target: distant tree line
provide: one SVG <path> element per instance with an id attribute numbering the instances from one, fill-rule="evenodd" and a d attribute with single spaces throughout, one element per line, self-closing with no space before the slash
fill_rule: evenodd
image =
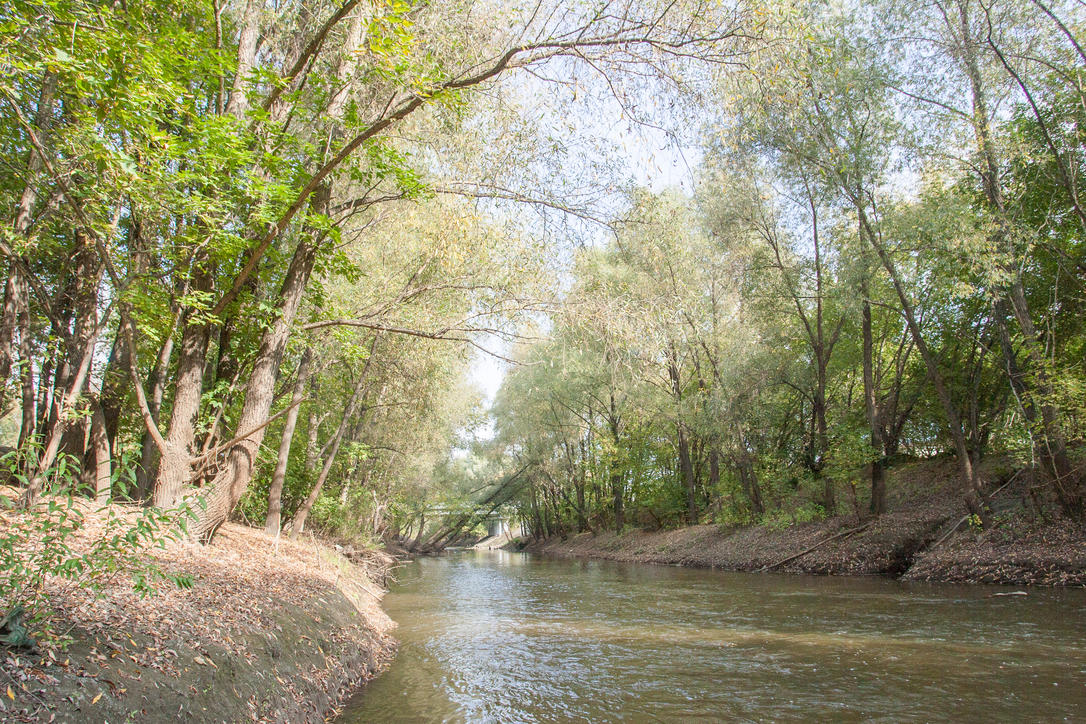
<path id="1" fill-rule="evenodd" d="M 519 498 L 520 516 L 536 536 L 609 528 L 813 518 L 848 512 L 879 515 L 887 510 L 886 469 L 903 458 L 950 455 L 964 511 L 980 525 L 991 525 L 994 482 L 979 473 L 983 457 L 1003 454 L 1024 470 L 1037 506 L 1079 526 L 1086 523 L 1083 439 L 1086 404 L 1086 220 L 1079 191 L 1086 163 L 1086 65 L 1081 8 L 1073 3 L 890 0 L 876 3 L 765 8 L 765 34 L 775 39 L 751 55 L 741 70 L 717 76 L 702 113 L 708 133 L 695 194 L 634 192 L 610 242 L 578 254 L 563 310 L 554 316 L 551 339 L 521 350 L 525 364 L 507 378 L 496 407 L 498 450 L 531 481 Z"/>

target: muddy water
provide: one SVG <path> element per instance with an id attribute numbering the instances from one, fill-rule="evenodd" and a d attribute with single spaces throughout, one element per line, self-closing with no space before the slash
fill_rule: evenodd
<path id="1" fill-rule="evenodd" d="M 992 596 L 1016 589 L 913 584 L 882 580 L 725 573 L 669 567 L 539 559 L 516 553 L 476 552 L 418 561 L 403 569 L 385 607 L 399 625 L 401 648 L 393 667 L 352 702 L 341 721 L 353 724 L 386 722 L 823 721 L 1086 721 L 1086 590 L 1030 590 L 1029 596 Z"/>

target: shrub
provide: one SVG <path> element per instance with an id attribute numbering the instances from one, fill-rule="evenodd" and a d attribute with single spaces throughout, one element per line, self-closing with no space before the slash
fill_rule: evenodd
<path id="1" fill-rule="evenodd" d="M 190 576 L 164 572 L 147 553 L 151 547 L 164 548 L 166 544 L 184 537 L 186 522 L 195 515 L 187 502 L 175 509 L 135 508 L 109 505 L 101 507 L 94 512 L 95 530 L 81 539 L 75 534 L 89 524 L 84 508 L 93 509 L 94 503 L 81 497 L 73 475 L 55 475 L 53 479 L 65 479 L 67 483 L 53 489 L 36 504 L 26 509 L 19 509 L 14 499 L 0 495 L 0 572 L 0 617 L 19 618 L 25 609 L 31 627 L 37 627 L 44 638 L 63 643 L 51 628 L 52 598 L 69 588 L 87 590 L 98 596 L 121 578 L 128 578 L 139 596 L 152 595 L 157 581 L 168 580 L 181 587 L 192 587 Z M 14 466 L 13 456 L 5 456 L 2 460 Z M 21 477 L 13 469 L 12 478 Z"/>

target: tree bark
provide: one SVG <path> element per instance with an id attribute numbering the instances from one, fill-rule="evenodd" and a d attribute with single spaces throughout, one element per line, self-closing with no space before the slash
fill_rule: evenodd
<path id="1" fill-rule="evenodd" d="M 907 326 L 922 359 L 947 421 L 948 427 L 956 452 L 960 476 L 961 492 L 968 511 L 979 518 L 986 528 L 991 522 L 981 483 L 971 460 L 968 444 L 957 410 L 937 361 L 924 338 L 918 325 L 912 304 L 905 290 L 892 258 L 882 244 L 861 206 L 859 210 L 860 222 L 868 242 L 872 245 L 889 276 L 900 302 Z"/>
<path id="2" fill-rule="evenodd" d="M 111 451 L 110 440 L 106 420 L 101 400 L 92 401 L 92 412 L 90 432 L 94 463 L 94 477 L 95 497 L 98 502 L 104 504 L 110 500 L 112 479 L 111 472 Z"/>
<path id="3" fill-rule="evenodd" d="M 879 516 L 886 512 L 886 494 L 884 470 L 884 443 L 882 433 L 882 426 L 874 379 L 872 316 L 866 281 L 861 286 L 863 298 L 862 304 L 863 372 L 865 407 L 870 429 L 870 444 L 874 456 L 871 462 L 871 495 L 869 508 L 872 515 Z"/>
<path id="4" fill-rule="evenodd" d="M 21 367 L 20 372 L 22 392 L 22 414 L 17 449 L 21 451 L 25 450 L 31 439 L 35 436 L 36 412 L 36 404 L 37 400 L 34 387 L 34 370 L 30 339 L 30 315 L 28 307 L 24 304 L 18 318 L 19 334 L 19 354 Z"/>
<path id="5" fill-rule="evenodd" d="M 273 474 L 269 495 L 268 510 L 265 523 L 265 531 L 270 535 L 276 535 L 280 533 L 281 519 L 282 495 L 289 459 L 290 450 L 299 415 L 301 403 L 304 397 L 312 351 L 307 347 L 303 353 L 297 369 L 295 384 L 290 402 L 291 407 L 286 417 L 277 456 L 277 463 Z"/>
<path id="6" fill-rule="evenodd" d="M 683 482 L 685 492 L 686 512 L 686 520 L 689 525 L 697 525 L 699 521 L 699 514 L 696 497 L 696 481 L 692 462 L 689 441 L 683 427 L 680 423 L 677 427 L 677 442 L 680 472 Z"/>
<path id="7" fill-rule="evenodd" d="M 257 0 L 247 0 L 240 19 L 240 30 L 236 60 L 236 70 L 228 100 L 225 109 L 225 114 L 241 118 L 249 107 L 246 90 L 250 76 L 255 66 L 257 48 L 260 36 L 260 21 L 263 4 Z"/>
<path id="8" fill-rule="evenodd" d="M 609 462 L 610 470 L 610 479 L 614 520 L 614 528 L 616 532 L 621 532 L 625 525 L 623 487 L 624 489 L 623 473 L 618 463 L 618 458 L 620 442 L 619 422 L 615 397 L 612 390 L 610 397 L 610 413 L 608 417 L 608 424 L 611 432 L 614 449 L 614 454 Z"/>
<path id="9" fill-rule="evenodd" d="M 279 294 L 278 315 L 263 335 L 246 389 L 245 399 L 237 425 L 238 433 L 246 435 L 226 452 L 224 464 L 209 485 L 204 507 L 189 530 L 197 538 L 208 542 L 229 515 L 247 487 L 265 431 L 264 425 L 273 401 L 275 383 L 294 319 L 313 267 L 322 235 L 315 233 L 306 236 L 299 242 L 283 280 Z M 330 191 L 326 185 L 314 202 L 319 212 L 327 209 Z"/>
<path id="10" fill-rule="evenodd" d="M 174 330 L 171 328 L 159 351 L 155 365 L 148 380 L 151 394 L 148 405 L 153 424 L 158 425 L 164 394 L 166 373 L 174 345 Z M 136 472 L 137 487 L 136 500 L 147 500 L 152 494 L 154 480 L 157 476 L 157 460 L 160 452 L 151 433 L 145 429 L 141 438 L 141 453 L 139 466 Z M 129 363 L 134 364 L 134 360 L 129 357 Z"/>
<path id="11" fill-rule="evenodd" d="M 370 355 L 360 373 L 351 397 L 345 407 L 343 415 L 331 441 L 331 445 L 317 480 L 292 520 L 290 537 L 295 538 L 302 533 L 309 514 L 330 474 L 343 439 L 363 400 L 369 384 L 368 373 L 376 347 L 377 337 L 374 337 L 370 350 Z"/>
<path id="12" fill-rule="evenodd" d="M 209 340 L 209 324 L 199 316 L 197 310 L 188 310 L 184 324 L 175 383 L 175 390 L 169 425 L 165 439 L 165 450 L 160 458 L 152 496 L 152 504 L 157 507 L 171 507 L 181 499 L 183 487 L 190 475 L 195 443 L 195 419 L 199 412 L 203 388 L 203 374 Z M 201 262 L 197 260 L 192 289 L 199 292 L 210 291 L 212 284 L 211 274 L 201 268 Z"/>

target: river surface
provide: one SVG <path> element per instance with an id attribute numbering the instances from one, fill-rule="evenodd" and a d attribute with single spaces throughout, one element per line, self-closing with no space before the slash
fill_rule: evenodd
<path id="1" fill-rule="evenodd" d="M 1014 588 L 910 584 L 890 580 L 730 573 L 663 566 L 544 559 L 518 553 L 479 551 L 422 559 L 399 570 L 398 582 L 385 600 L 387 612 L 399 623 L 400 652 L 391 667 L 351 702 L 340 721 L 351 724 L 394 722 L 955 721 L 966 722 L 1086 721 L 1086 590 L 1029 589 L 1029 596 L 992 596 Z"/>

